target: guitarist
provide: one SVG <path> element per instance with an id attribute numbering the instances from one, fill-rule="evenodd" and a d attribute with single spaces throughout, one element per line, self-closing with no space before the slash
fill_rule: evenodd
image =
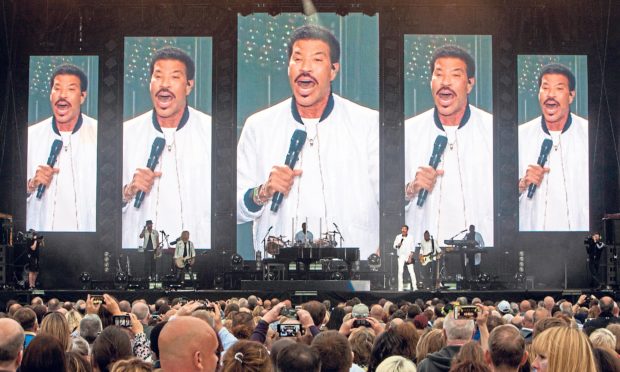
<path id="1" fill-rule="evenodd" d="M 403 266 L 406 266 L 409 272 L 411 280 L 412 290 L 417 290 L 417 285 L 412 256 L 413 258 L 414 246 L 415 242 L 412 236 L 408 235 L 408 225 L 403 225 L 401 229 L 401 234 L 397 235 L 395 238 L 393 247 L 397 250 L 398 262 L 398 276 L 397 280 L 398 286 L 398 291 L 403 291 Z"/>
<path id="2" fill-rule="evenodd" d="M 422 277 L 425 289 L 430 289 L 434 287 L 434 280 L 436 269 L 436 261 L 441 252 L 440 248 L 435 242 L 428 231 L 425 231 L 423 240 L 420 243 L 419 259 L 420 263 L 420 273 Z"/>
<path id="3" fill-rule="evenodd" d="M 179 280 L 183 279 L 185 270 L 191 275 L 191 267 L 193 266 L 195 259 L 195 250 L 193 242 L 189 241 L 189 231 L 183 231 L 180 238 L 179 238 L 174 242 L 171 243 L 171 245 L 176 245 L 174 259 L 177 269 L 177 276 Z"/>
<path id="4" fill-rule="evenodd" d="M 159 235 L 157 230 L 153 229 L 153 224 L 152 220 L 147 220 L 143 229 L 139 236 L 139 238 L 143 239 L 144 259 L 144 275 L 149 278 L 150 281 L 153 276 L 153 272 L 155 269 L 156 263 L 155 258 L 156 250 L 159 246 Z"/>

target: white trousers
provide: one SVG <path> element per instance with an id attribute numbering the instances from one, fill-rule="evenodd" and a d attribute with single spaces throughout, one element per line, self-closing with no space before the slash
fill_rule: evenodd
<path id="1" fill-rule="evenodd" d="M 398 287 L 398 291 L 403 291 L 403 273 L 404 275 L 403 267 L 407 260 L 408 256 L 404 256 L 402 257 L 398 257 L 398 281 L 397 279 Z M 414 268 L 414 264 L 406 265 L 410 275 L 412 286 L 412 290 L 417 290 L 417 282 L 415 273 Z"/>

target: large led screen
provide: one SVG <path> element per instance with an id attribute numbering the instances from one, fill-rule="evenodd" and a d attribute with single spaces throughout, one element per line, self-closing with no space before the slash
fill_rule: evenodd
<path id="1" fill-rule="evenodd" d="M 471 240 L 475 235 L 480 246 L 494 246 L 493 150 L 492 41 L 489 35 L 405 35 L 404 45 L 405 91 L 405 220 L 416 243 L 421 242 L 427 230 L 439 246 L 446 245 L 445 241 L 453 239 L 462 240 L 471 235 Z M 476 234 L 470 234 L 473 225 Z"/>
<path id="2" fill-rule="evenodd" d="M 518 59 L 519 113 L 519 179 L 514 182 L 518 185 L 519 205 L 519 231 L 589 231 L 589 174 L 588 129 L 588 96 L 587 57 L 576 55 L 519 55 Z"/>
<path id="3" fill-rule="evenodd" d="M 378 16 L 319 14 L 310 17 L 296 14 L 283 14 L 273 17 L 266 14 L 256 14 L 238 17 L 238 120 L 239 140 L 237 150 L 237 194 L 238 252 L 248 259 L 257 251 L 273 253 L 271 248 L 297 246 L 334 247 L 358 247 L 363 260 L 379 248 L 379 200 L 378 27 Z"/>
<path id="4" fill-rule="evenodd" d="M 122 201 L 122 248 L 145 248 L 146 243 L 141 236 L 148 220 L 152 222 L 152 229 L 159 232 L 159 240 L 163 245 L 174 242 L 183 231 L 187 231 L 196 248 L 211 248 L 211 156 L 212 134 L 211 106 L 212 96 L 212 40 L 208 37 L 126 37 L 125 42 L 123 153 Z"/>
<path id="5" fill-rule="evenodd" d="M 26 188 L 27 199 L 26 228 L 40 231 L 91 232 L 96 231 L 97 139 L 98 56 L 32 56 L 30 60 L 29 75 L 28 125 L 27 183 Z"/>

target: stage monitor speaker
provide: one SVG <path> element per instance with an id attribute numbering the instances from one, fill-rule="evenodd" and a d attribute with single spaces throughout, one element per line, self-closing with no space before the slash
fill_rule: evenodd
<path id="1" fill-rule="evenodd" d="M 616 217 L 611 217 L 611 216 L 607 218 L 603 218 L 603 236 L 604 240 L 607 245 L 611 245 L 620 244 L 620 220 Z"/>

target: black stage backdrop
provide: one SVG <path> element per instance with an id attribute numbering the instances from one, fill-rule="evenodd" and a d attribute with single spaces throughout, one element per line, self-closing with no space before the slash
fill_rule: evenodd
<path id="1" fill-rule="evenodd" d="M 97 231 L 93 233 L 45 233 L 47 246 L 42 255 L 43 268 L 41 276 L 45 288 L 70 288 L 79 286 L 79 272 L 90 271 L 95 279 L 103 278 L 103 252 L 121 253 L 121 209 L 123 45 L 125 36 L 212 36 L 213 40 L 212 249 L 199 259 L 198 270 L 202 275 L 203 286 L 209 286 L 213 273 L 227 271 L 236 246 L 235 192 L 236 164 L 236 105 L 237 14 L 303 12 L 302 1 L 271 0 L 262 2 L 240 1 L 186 1 L 4 0 L 0 9 L 0 212 L 13 214 L 16 231 L 25 229 L 25 174 L 27 139 L 28 62 L 31 55 L 99 55 L 99 136 L 97 174 Z M 448 5 L 418 0 L 334 2 L 316 1 L 318 12 L 379 14 L 381 147 L 381 212 L 380 235 L 382 250 L 388 249 L 404 220 L 402 199 L 404 180 L 403 40 L 405 34 L 475 34 L 492 36 L 493 66 L 495 249 L 484 259 L 483 270 L 504 277 L 515 275 L 519 250 L 525 254 L 525 271 L 544 287 L 563 287 L 565 267 L 570 288 L 587 284 L 583 233 L 519 233 L 518 228 L 518 201 L 516 197 L 517 164 L 517 55 L 522 54 L 582 54 L 588 57 L 590 144 L 590 224 L 593 230 L 602 230 L 601 219 L 604 213 L 618 212 L 618 127 L 620 77 L 617 48 L 610 47 L 620 44 L 620 29 L 610 26 L 620 22 L 620 5 L 611 0 L 578 1 L 509 1 L 479 0 L 455 1 Z M 134 265 L 141 269 L 141 262 L 136 257 Z"/>

